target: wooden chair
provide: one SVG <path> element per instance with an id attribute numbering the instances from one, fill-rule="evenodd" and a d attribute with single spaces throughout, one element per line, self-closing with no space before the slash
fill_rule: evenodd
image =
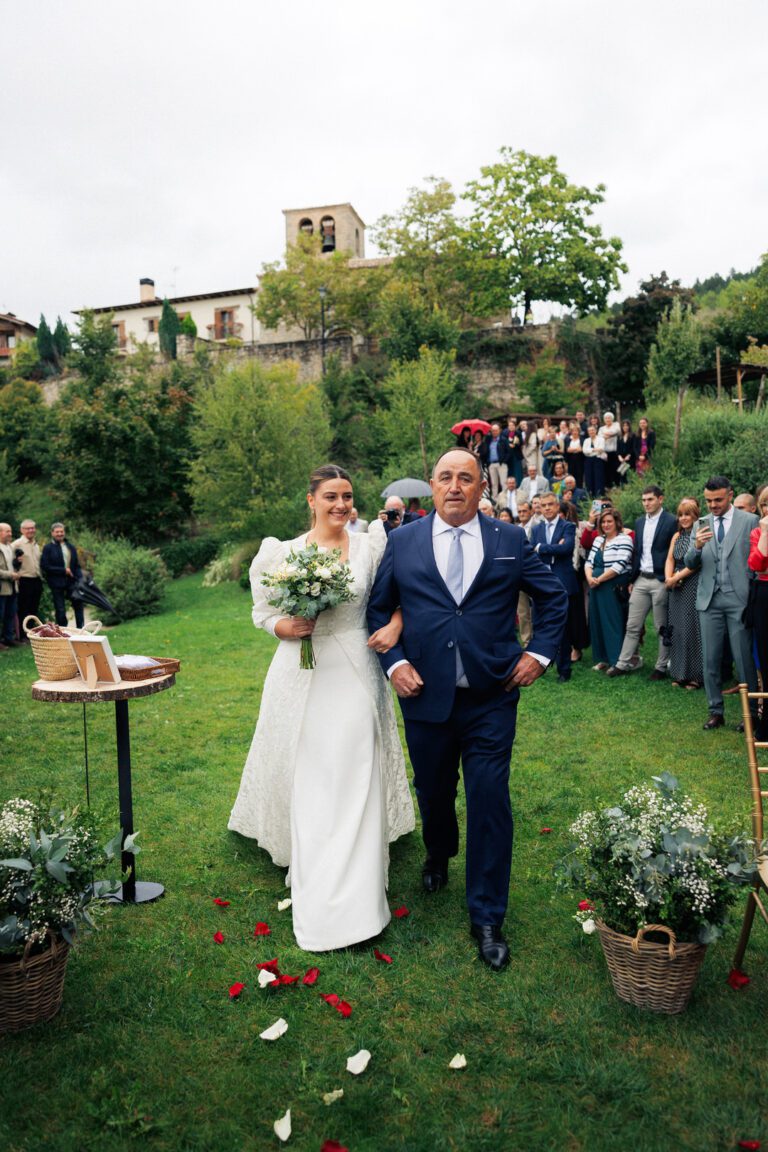
<path id="1" fill-rule="evenodd" d="M 758 750 L 768 750 L 768 742 L 756 742 L 754 737 L 753 718 L 750 709 L 750 701 L 763 701 L 763 708 L 768 708 L 768 692 L 750 693 L 747 685 L 742 683 L 739 687 L 749 770 L 752 805 L 752 830 L 754 841 L 759 845 L 764 841 L 764 802 L 768 797 L 768 764 L 759 765 Z M 750 936 L 756 908 L 760 911 L 764 920 L 768 925 L 768 910 L 763 902 L 768 896 L 768 855 L 761 858 L 760 866 L 748 896 L 742 929 L 733 963 L 736 969 L 740 969 Z"/>

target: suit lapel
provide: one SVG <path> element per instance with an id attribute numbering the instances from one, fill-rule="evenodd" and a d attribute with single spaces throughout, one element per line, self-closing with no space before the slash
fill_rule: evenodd
<path id="1" fill-rule="evenodd" d="M 736 545 L 741 535 L 741 516 L 738 509 L 734 509 L 730 529 L 726 534 L 723 543 L 723 554 L 727 557 Z"/>
<path id="2" fill-rule="evenodd" d="M 421 519 L 420 523 L 424 529 L 419 531 L 419 550 L 422 562 L 426 571 L 427 578 L 444 590 L 447 597 L 454 603 L 451 593 L 441 576 L 435 560 L 433 541 L 433 529 L 435 516 L 434 511 Z"/>

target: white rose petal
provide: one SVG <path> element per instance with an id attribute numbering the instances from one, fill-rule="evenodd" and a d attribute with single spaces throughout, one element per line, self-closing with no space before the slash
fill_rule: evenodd
<path id="1" fill-rule="evenodd" d="M 265 969 L 259 970 L 258 981 L 259 987 L 263 988 L 276 980 L 276 976 L 272 972 Z"/>
<path id="2" fill-rule="evenodd" d="M 362 1049 L 355 1055 L 347 1059 L 346 1066 L 347 1071 L 354 1075 L 358 1075 L 365 1071 L 371 1058 L 371 1054 L 368 1050 Z"/>
<path id="3" fill-rule="evenodd" d="M 277 909 L 281 912 L 286 910 L 291 907 L 292 903 L 292 898 L 287 898 L 277 902 Z"/>
<path id="4" fill-rule="evenodd" d="M 465 1055 L 462 1053 L 457 1053 L 451 1060 L 448 1066 L 452 1069 L 463 1069 L 467 1067 L 467 1061 Z"/>
<path id="5" fill-rule="evenodd" d="M 273 1126 L 275 1134 L 282 1142 L 286 1142 L 290 1138 L 292 1130 L 291 1125 L 291 1113 L 289 1108 L 284 1115 L 284 1116 L 275 1121 Z"/>
<path id="6" fill-rule="evenodd" d="M 275 1023 L 260 1034 L 260 1038 L 265 1040 L 272 1041 L 276 1040 L 282 1036 L 288 1030 L 288 1024 L 283 1018 L 279 1018 Z"/>
<path id="7" fill-rule="evenodd" d="M 589 934 L 594 933 L 596 929 L 596 925 L 593 919 L 590 918 L 582 922 L 582 926 L 584 933 Z"/>
<path id="8" fill-rule="evenodd" d="M 344 1089 L 337 1089 L 323 1094 L 323 1101 L 326 1106 L 332 1105 L 336 1100 L 341 1099 L 344 1095 Z"/>

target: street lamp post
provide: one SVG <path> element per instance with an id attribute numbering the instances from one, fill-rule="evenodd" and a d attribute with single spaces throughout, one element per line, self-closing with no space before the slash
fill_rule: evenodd
<path id="1" fill-rule="evenodd" d="M 320 296 L 321 306 L 321 354 L 322 376 L 325 377 L 326 371 L 326 336 L 325 313 L 325 302 L 328 290 L 326 286 L 321 285 L 318 290 Z"/>

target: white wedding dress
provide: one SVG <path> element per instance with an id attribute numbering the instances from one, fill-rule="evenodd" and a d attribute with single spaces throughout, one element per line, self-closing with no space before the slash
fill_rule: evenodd
<path id="1" fill-rule="evenodd" d="M 312 671 L 300 669 L 300 643 L 280 640 L 265 680 L 257 725 L 228 827 L 258 842 L 278 865 L 289 866 L 294 932 L 300 948 L 314 952 L 340 948 L 378 935 L 391 919 L 386 894 L 390 842 L 414 828 L 415 820 L 390 689 L 375 654 L 367 646 L 366 608 L 370 589 L 387 539 L 379 520 L 369 533 L 349 534 L 349 563 L 353 578 L 354 599 L 319 615 L 313 636 L 316 666 Z M 260 577 L 283 562 L 291 548 L 304 545 L 306 536 L 287 542 L 266 538 L 250 568 L 254 624 L 272 631 L 280 615 L 267 601 Z"/>

